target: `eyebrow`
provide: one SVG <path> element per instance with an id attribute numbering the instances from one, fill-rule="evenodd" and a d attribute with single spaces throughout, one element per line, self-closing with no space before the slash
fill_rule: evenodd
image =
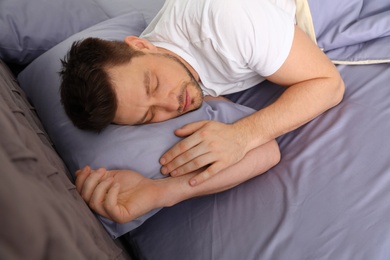
<path id="1" fill-rule="evenodd" d="M 143 81 L 146 93 L 147 96 L 150 97 L 150 73 L 146 71 L 144 73 L 144 79 Z M 144 120 L 145 121 L 148 114 L 147 111 L 142 117 L 141 119 L 135 122 L 135 124 L 143 124 Z"/>
<path id="2" fill-rule="evenodd" d="M 144 75 L 144 84 L 146 91 L 147 96 L 149 97 L 150 95 L 150 72 L 146 72 L 145 70 Z"/>

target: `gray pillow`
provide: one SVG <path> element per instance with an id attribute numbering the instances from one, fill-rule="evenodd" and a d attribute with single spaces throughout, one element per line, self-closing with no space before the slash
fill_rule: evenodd
<path id="1" fill-rule="evenodd" d="M 139 172 L 149 178 L 162 178 L 158 158 L 180 139 L 173 134 L 173 131 L 187 123 L 200 120 L 217 120 L 228 123 L 232 122 L 255 111 L 234 103 L 217 101 L 203 104 L 199 110 L 165 122 L 139 126 L 125 126 L 111 125 L 99 134 L 78 130 L 70 121 L 65 114 L 60 103 L 59 90 L 60 81 L 58 73 L 61 66 L 59 58 L 63 58 L 73 41 L 88 37 L 98 37 L 111 40 L 122 40 L 128 35 L 139 35 L 145 26 L 144 21 L 138 13 L 130 13 L 105 21 L 71 37 L 42 55 L 29 65 L 18 77 L 20 84 L 35 107 L 58 152 L 64 160 L 71 173 L 87 164 L 94 168 L 103 167 L 110 169 L 131 169 Z M 99 217 L 105 227 L 113 237 L 117 237 L 137 227 L 160 209 L 157 209 L 131 222 L 121 225 L 101 217 Z"/>
<path id="2" fill-rule="evenodd" d="M 9 63 L 13 63 L 22 65 L 29 63 L 44 52 L 73 34 L 109 18 L 101 8 L 92 0 L 36 0 L 32 1 L 24 0 L 0 0 L 0 58 Z"/>

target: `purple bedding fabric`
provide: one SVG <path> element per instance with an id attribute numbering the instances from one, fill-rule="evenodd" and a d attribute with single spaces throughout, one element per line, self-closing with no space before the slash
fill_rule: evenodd
<path id="1" fill-rule="evenodd" d="M 390 1 L 386 0 L 327 0 L 326 2 L 318 0 L 308 0 L 315 30 L 319 46 L 326 51 L 338 48 L 361 43 L 387 36 L 390 36 Z"/>
<path id="2" fill-rule="evenodd" d="M 390 64 L 359 66 L 340 66 L 339 69 L 346 83 L 346 94 L 342 103 L 304 126 L 277 139 L 283 155 L 281 162 L 265 174 L 249 181 L 231 190 L 218 194 L 189 200 L 172 207 L 163 209 L 138 228 L 125 236 L 129 243 L 136 250 L 141 259 L 290 259 L 365 259 L 386 260 L 390 259 L 390 204 L 387 200 L 390 196 L 390 98 Z M 266 82 L 256 89 L 230 96 L 234 100 L 257 109 L 273 100 L 281 92 L 281 88 Z"/>
<path id="3" fill-rule="evenodd" d="M 350 61 L 354 62 L 363 61 L 388 62 L 390 59 L 390 1 L 386 0 L 329 0 L 325 1 L 317 0 L 308 0 L 309 4 L 318 44 L 332 60 L 339 61 Z"/>

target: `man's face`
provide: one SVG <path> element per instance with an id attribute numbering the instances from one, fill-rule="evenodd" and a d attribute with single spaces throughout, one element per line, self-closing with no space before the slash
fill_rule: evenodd
<path id="1" fill-rule="evenodd" d="M 110 76 L 115 90 L 118 102 L 118 106 L 113 123 L 130 125 L 143 124 L 165 121 L 201 107 L 203 99 L 202 91 L 197 82 L 187 68 L 176 58 L 168 54 L 159 54 L 147 53 L 147 54 L 133 58 L 130 63 L 113 67 L 107 70 Z"/>

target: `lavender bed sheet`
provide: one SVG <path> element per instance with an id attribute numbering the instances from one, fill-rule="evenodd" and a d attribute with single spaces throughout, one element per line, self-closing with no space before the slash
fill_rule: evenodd
<path id="1" fill-rule="evenodd" d="M 361 64 L 386 63 L 390 62 L 390 1 L 386 0 L 329 0 L 325 1 L 317 0 L 308 0 L 309 5 L 318 46 L 323 49 L 330 59 L 339 64 Z"/>

